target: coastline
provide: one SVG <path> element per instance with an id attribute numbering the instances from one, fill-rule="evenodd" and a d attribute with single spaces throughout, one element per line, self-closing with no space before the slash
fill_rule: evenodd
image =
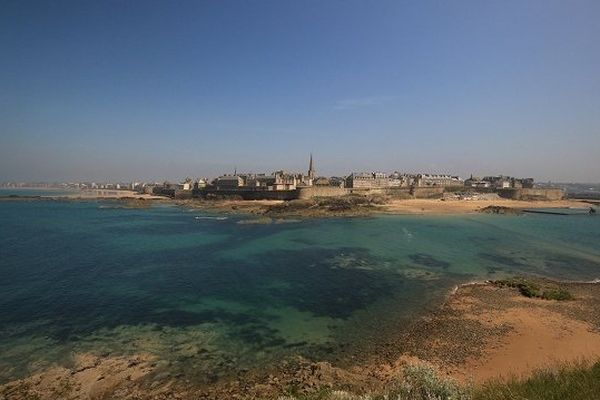
<path id="1" fill-rule="evenodd" d="M 483 200 L 447 200 L 445 201 L 437 199 L 410 199 L 406 200 L 394 200 L 387 206 L 386 213 L 396 214 L 421 215 L 440 215 L 471 214 L 478 213 L 489 207 L 504 207 L 515 210 L 532 209 L 561 208 L 589 208 L 588 204 L 580 200 L 575 199 L 571 200 L 546 200 L 530 201 L 505 199 Z"/>
<path id="2" fill-rule="evenodd" d="M 299 394 L 317 393 L 321 390 L 346 390 L 358 393 L 381 390 L 398 379 L 406 365 L 429 365 L 441 374 L 462 383 L 479 385 L 492 380 L 529 377 L 536 369 L 557 367 L 570 362 L 593 362 L 600 359 L 600 316 L 597 312 L 600 302 L 600 282 L 560 282 L 537 278 L 527 278 L 541 285 L 551 285 L 567 289 L 575 296 L 574 300 L 564 301 L 545 300 L 524 297 L 514 288 L 497 286 L 489 282 L 469 282 L 453 288 L 442 305 L 418 319 L 408 330 L 391 339 L 385 349 L 379 349 L 370 362 L 343 368 L 324 362 L 298 358 L 287 360 L 267 371 L 250 371 L 234 379 L 217 382 L 213 385 L 197 387 L 178 376 L 172 376 L 161 368 L 161 362 L 146 354 L 125 356 L 117 355 L 102 356 L 85 354 L 75 356 L 73 368 L 56 367 L 20 380 L 0 385 L 0 395 L 18 399 L 37 396 L 41 399 L 49 399 L 56 395 L 89 398 L 117 397 L 122 398 L 205 398 L 274 399 L 289 392 L 292 387 Z"/>
<path id="3" fill-rule="evenodd" d="M 73 354 L 73 367 L 52 367 L 25 378 L 0 385 L 0 398 L 26 398 L 39 395 L 42 400 L 61 392 L 59 397 L 92 398 L 112 397 L 123 398 L 203 398 L 212 399 L 233 398 L 274 399 L 295 387 L 301 393 L 313 393 L 324 388 L 359 392 L 380 390 L 398 379 L 407 363 L 432 365 L 441 374 L 465 383 L 473 382 L 477 384 L 511 375 L 523 378 L 535 370 L 587 358 L 600 360 L 600 323 L 597 311 L 600 307 L 600 282 L 553 282 L 540 277 L 530 277 L 534 281 L 566 287 L 575 294 L 575 301 L 562 302 L 524 298 L 513 288 L 496 287 L 486 282 L 465 282 L 450 290 L 445 301 L 393 338 L 386 334 L 383 345 L 374 346 L 367 360 L 353 361 L 354 365 L 335 365 L 325 361 L 297 358 L 289 359 L 267 370 L 249 371 L 202 386 L 168 370 L 164 363 L 147 354 Z M 292 222 L 294 218 L 333 217 L 356 217 L 384 215 L 466 215 L 485 212 L 486 207 L 495 206 L 518 210 L 524 208 L 579 207 L 586 204 L 576 200 L 523 202 L 511 200 L 399 200 L 381 204 L 372 203 L 358 204 L 356 208 L 330 210 L 326 207 L 288 209 L 279 207 L 282 201 L 183 201 L 154 196 L 147 198 L 129 197 L 130 193 L 124 192 L 120 198 L 109 192 L 105 197 L 16 198 L 17 200 L 98 201 L 101 208 L 149 207 L 156 202 L 194 209 L 243 215 L 248 223 L 265 223 Z M 102 204 L 101 200 L 116 201 L 116 205 Z M 275 206 L 277 213 L 268 213 Z"/>
<path id="4" fill-rule="evenodd" d="M 100 189 L 96 190 L 83 190 L 61 198 L 80 200 L 107 200 L 111 199 L 116 200 L 124 199 L 153 200 L 165 200 L 165 197 L 136 192 L 131 190 L 109 190 Z"/>
<path id="5" fill-rule="evenodd" d="M 525 210 L 556 209 L 586 209 L 596 204 L 592 201 L 581 199 L 546 200 L 477 199 L 472 200 L 440 199 L 388 199 L 377 197 L 365 197 L 317 198 L 309 200 L 246 200 L 224 199 L 212 200 L 190 199 L 175 199 L 158 195 L 142 194 L 129 190 L 89 190 L 66 195 L 54 196 L 50 195 L 38 196 L 28 196 L 18 195 L 0 196 L 0 201 L 32 201 L 36 200 L 71 201 L 120 201 L 131 207 L 147 207 L 154 203 L 171 204 L 187 208 L 219 213 L 262 217 L 261 223 L 268 223 L 267 218 L 271 218 L 276 221 L 291 218 L 365 217 L 376 215 L 429 215 L 434 216 L 476 214 L 481 212 L 508 214 L 518 214 Z"/>
<path id="6" fill-rule="evenodd" d="M 539 277 L 528 277 L 527 280 L 538 285 L 548 285 L 567 290 L 574 295 L 574 299 L 565 301 L 547 300 L 523 296 L 516 288 L 499 287 L 489 282 L 473 282 L 460 285 L 454 289 L 445 303 L 421 324 L 416 324 L 415 331 L 407 336 L 416 341 L 408 346 L 408 352 L 438 367 L 442 373 L 464 383 L 480 384 L 490 380 L 501 380 L 511 378 L 523 379 L 529 377 L 535 370 L 557 367 L 563 364 L 584 361 L 593 362 L 600 359 L 600 317 L 597 313 L 600 303 L 600 284 L 595 281 L 587 282 L 555 281 Z"/>
<path id="7" fill-rule="evenodd" d="M 360 217 L 378 215 L 432 215 L 430 216 L 477 214 L 483 212 L 488 212 L 490 208 L 498 208 L 517 214 L 526 209 L 544 209 L 561 208 L 584 209 L 588 208 L 592 205 L 584 200 L 573 199 L 569 200 L 549 200 L 527 201 L 503 199 L 485 200 L 453 200 L 431 199 L 404 199 L 376 202 L 367 202 L 363 204 L 331 204 L 327 201 L 323 202 L 316 200 L 312 202 L 306 201 L 287 202 L 275 200 L 226 200 L 214 201 L 174 200 L 175 204 L 195 209 L 235 214 L 259 215 L 274 218 L 315 218 L 338 217 Z"/>

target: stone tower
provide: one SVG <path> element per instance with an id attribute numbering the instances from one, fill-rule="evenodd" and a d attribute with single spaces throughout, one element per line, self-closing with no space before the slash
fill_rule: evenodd
<path id="1" fill-rule="evenodd" d="M 314 179 L 315 177 L 315 171 L 313 165 L 313 157 L 311 152 L 310 157 L 308 173 L 308 177 L 311 179 Z"/>

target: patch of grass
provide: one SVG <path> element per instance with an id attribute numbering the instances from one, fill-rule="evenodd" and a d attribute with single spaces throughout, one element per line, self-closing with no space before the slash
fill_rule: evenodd
<path id="1" fill-rule="evenodd" d="M 344 391 L 334 390 L 321 391 L 311 394 L 282 396 L 277 400 L 600 400 L 600 361 L 591 366 L 583 363 L 566 365 L 558 369 L 550 370 L 540 370 L 527 379 L 521 380 L 514 378 L 508 381 L 493 381 L 477 387 L 462 386 L 450 379 L 439 376 L 434 369 L 425 365 L 410 365 L 404 368 L 403 377 L 386 389 L 376 393 L 360 394 L 355 394 Z"/>
<path id="2" fill-rule="evenodd" d="M 299 391 L 297 387 L 289 387 L 287 395 L 278 397 L 278 400 L 331 400 L 332 393 L 335 393 L 331 389 L 324 387 L 319 389 L 314 392 L 303 394 Z"/>
<path id="3" fill-rule="evenodd" d="M 427 365 L 421 364 L 412 364 L 404 367 L 402 375 L 396 382 L 391 384 L 384 390 L 363 394 L 356 394 L 344 391 L 330 389 L 313 393 L 299 395 L 292 393 L 286 396 L 279 397 L 278 400 L 398 400 L 471 400 L 471 388 L 469 387 L 460 385 L 452 379 L 439 376 L 435 369 Z"/>
<path id="4" fill-rule="evenodd" d="M 565 289 L 554 286 L 541 287 L 535 283 L 524 279 L 517 278 L 491 281 L 492 285 L 493 284 L 499 287 L 506 287 L 517 288 L 522 295 L 529 298 L 538 298 L 546 300 L 555 300 L 560 301 L 573 300 L 574 296 L 570 292 Z"/>
<path id="5" fill-rule="evenodd" d="M 565 366 L 557 370 L 545 370 L 535 373 L 531 378 L 521 381 L 514 379 L 507 382 L 492 382 L 484 385 L 474 393 L 473 400 L 560 400 L 589 400 L 600 399 L 600 361 L 591 366 L 582 364 Z"/>
<path id="6" fill-rule="evenodd" d="M 548 300 L 556 300 L 558 301 L 573 300 L 574 298 L 572 294 L 566 290 L 562 289 L 551 289 L 547 290 L 544 290 L 542 293 L 541 298 Z"/>
<path id="7" fill-rule="evenodd" d="M 452 379 L 440 377 L 434 369 L 426 365 L 407 365 L 403 371 L 403 378 L 397 388 L 390 391 L 387 398 L 395 398 L 409 400 L 423 400 L 427 399 L 444 400 L 467 400 L 471 399 L 471 393 L 470 388 L 460 385 Z"/>

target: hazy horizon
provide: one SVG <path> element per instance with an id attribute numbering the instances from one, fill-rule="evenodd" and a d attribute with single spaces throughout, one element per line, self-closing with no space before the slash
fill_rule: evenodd
<path id="1" fill-rule="evenodd" d="M 241 171 L 269 173 L 276 170 L 306 171 L 311 151 L 319 175 L 344 175 L 357 171 L 387 171 L 490 175 L 502 174 L 558 182 L 600 182 L 600 1 L 435 2 L 362 1 L 294 2 L 268 1 L 145 2 L 5 1 L 0 16 L 0 181 L 72 181 L 173 180 Z"/>
<path id="2" fill-rule="evenodd" d="M 229 175 L 237 171 L 238 174 L 262 174 L 260 173 L 270 174 L 279 170 L 296 173 L 306 173 L 306 168 L 299 167 L 294 169 L 278 168 L 268 168 L 247 170 L 238 168 L 235 166 L 225 166 L 221 169 L 213 166 L 213 168 L 204 168 L 203 171 L 215 171 L 212 173 L 196 173 L 180 174 L 176 176 L 166 176 L 154 177 L 150 176 L 142 177 L 144 173 L 133 176 L 115 174 L 119 177 L 107 177 L 99 179 L 91 179 L 82 175 L 78 178 L 74 179 L 8 179 L 0 180 L 0 184 L 20 184 L 24 183 L 39 184 L 53 184 L 82 182 L 108 183 L 155 182 L 183 182 L 186 178 L 190 178 L 194 180 L 201 178 L 207 178 L 211 180 L 221 175 Z M 334 176 L 345 177 L 352 173 L 371 172 L 383 172 L 390 173 L 397 172 L 411 174 L 424 173 L 457 175 L 465 180 L 471 176 L 482 177 L 489 176 L 506 175 L 508 174 L 500 172 L 459 174 L 449 171 L 444 171 L 442 168 L 433 170 L 429 170 L 425 169 L 417 171 L 413 170 L 400 170 L 391 168 L 393 169 L 365 169 L 359 170 L 355 169 L 339 174 L 334 174 L 322 173 L 317 170 L 317 176 L 324 176 L 329 177 Z M 568 184 L 599 185 L 600 181 L 565 180 L 549 179 L 542 179 L 536 178 L 530 175 L 507 175 L 521 178 L 534 178 L 536 182 L 541 183 Z"/>

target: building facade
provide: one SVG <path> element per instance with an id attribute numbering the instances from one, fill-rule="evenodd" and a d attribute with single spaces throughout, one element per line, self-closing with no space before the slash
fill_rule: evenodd
<path id="1" fill-rule="evenodd" d="M 210 186 L 206 186 L 207 189 L 220 190 L 261 191 L 290 191 L 295 190 L 299 187 L 303 187 L 312 186 L 316 175 L 313 158 L 311 153 L 307 174 L 297 173 L 292 173 L 281 170 L 268 175 L 264 174 L 244 173 L 238 174 L 237 171 L 232 175 L 224 175 L 215 179 Z"/>
<path id="2" fill-rule="evenodd" d="M 464 186 L 464 181 L 460 177 L 456 176 L 441 174 L 418 174 L 415 178 L 414 184 L 413 185 L 417 187 L 447 187 Z"/>

